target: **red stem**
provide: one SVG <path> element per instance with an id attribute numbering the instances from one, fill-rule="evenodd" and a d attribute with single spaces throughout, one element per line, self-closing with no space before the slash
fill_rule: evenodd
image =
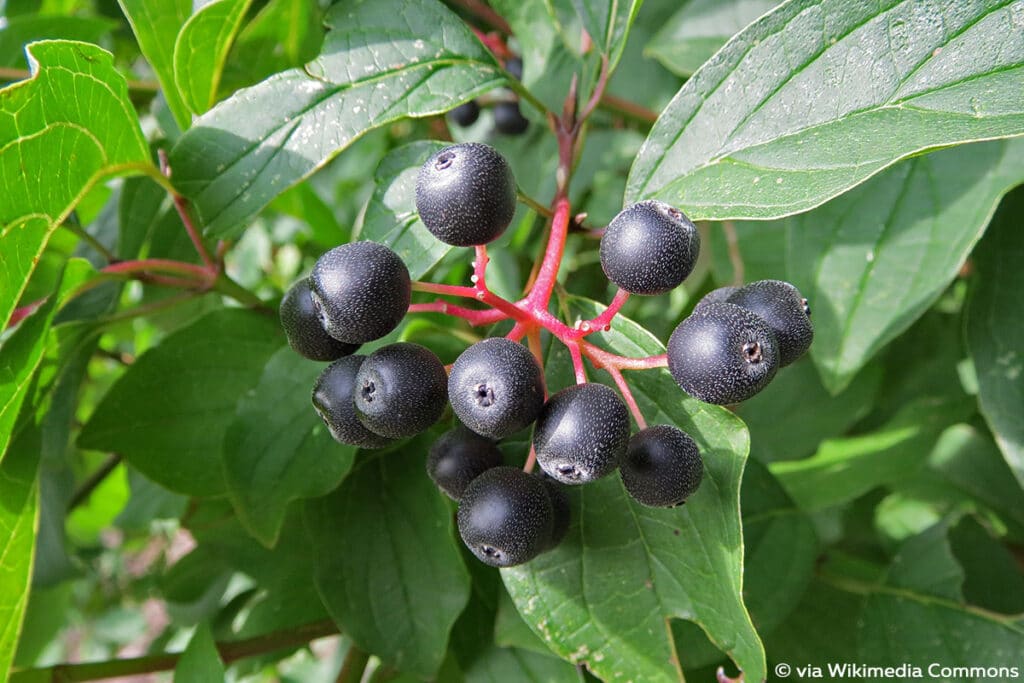
<path id="1" fill-rule="evenodd" d="M 130 275 L 152 271 L 175 273 L 197 280 L 202 283 L 210 283 L 214 278 L 216 273 L 207 268 L 184 262 L 165 259 L 144 259 L 123 261 L 104 267 L 100 272 L 112 274 L 126 274 Z"/>
<path id="2" fill-rule="evenodd" d="M 577 384 L 584 384 L 588 382 L 587 378 L 580 347 L 578 343 L 568 343 L 567 347 L 570 353 L 574 370 L 575 377 Z"/>
<path id="3" fill-rule="evenodd" d="M 411 304 L 408 309 L 408 313 L 437 313 L 446 314 L 466 320 L 470 325 L 477 326 L 492 324 L 508 318 L 507 314 L 495 309 L 474 310 L 462 307 L 440 300 L 435 302 Z"/>
<path id="4" fill-rule="evenodd" d="M 632 370 L 644 370 L 668 366 L 667 354 L 638 358 L 630 358 L 608 352 L 590 343 L 581 341 L 583 354 L 590 359 L 599 367 L 606 368 L 611 367 L 621 370 L 627 369 Z"/>
<path id="5" fill-rule="evenodd" d="M 549 239 L 545 252 L 541 267 L 527 300 L 528 307 L 534 310 L 546 310 L 556 281 L 558 272 L 562 259 L 567 236 L 570 213 L 570 205 L 567 197 L 562 197 L 556 200 Z"/>
<path id="6" fill-rule="evenodd" d="M 411 285 L 413 291 L 418 291 L 465 298 L 477 298 L 477 290 L 473 287 L 437 284 L 419 281 L 413 281 Z"/>
<path id="7" fill-rule="evenodd" d="M 212 271 L 216 271 L 215 261 L 211 257 L 188 213 L 187 199 L 174 192 L 172 196 L 175 208 L 181 219 L 188 235 L 206 267 Z M 158 157 L 161 171 L 169 180 L 171 177 L 171 170 L 165 149 L 158 149 Z"/>
<path id="8" fill-rule="evenodd" d="M 647 428 L 647 424 L 631 391 L 622 374 L 617 368 L 607 365 L 604 369 L 608 372 L 619 389 L 627 406 L 631 412 L 640 430 Z"/>
<path id="9" fill-rule="evenodd" d="M 48 298 L 44 297 L 19 308 L 14 309 L 10 316 L 7 326 L 8 328 L 16 325 L 24 319 L 36 311 Z"/>
<path id="10" fill-rule="evenodd" d="M 529 327 L 528 325 L 520 322 L 517 322 L 506 336 L 506 338 L 512 341 L 520 341 L 527 334 Z"/>
<path id="11" fill-rule="evenodd" d="M 574 338 L 581 338 L 589 334 L 600 331 L 606 331 L 610 330 L 610 324 L 621 308 L 629 298 L 630 294 L 624 290 L 619 289 L 605 311 L 595 318 L 590 320 L 581 322 L 576 329 L 572 331 Z"/>
<path id="12" fill-rule="evenodd" d="M 530 450 L 526 461 L 523 468 L 524 472 L 530 473 L 533 471 L 536 461 L 536 454 L 535 447 L 531 444 Z"/>

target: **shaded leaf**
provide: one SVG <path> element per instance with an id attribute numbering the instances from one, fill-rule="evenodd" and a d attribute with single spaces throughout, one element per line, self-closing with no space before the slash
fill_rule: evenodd
<path id="1" fill-rule="evenodd" d="M 518 683 L 524 681 L 531 681 L 547 683 L 579 683 L 582 679 L 575 666 L 552 656 L 515 648 L 503 648 L 492 646 L 473 662 L 471 666 L 463 672 L 466 683 Z"/>
<path id="2" fill-rule="evenodd" d="M 225 680 L 225 668 L 216 647 L 211 630 L 208 625 L 201 625 L 193 634 L 186 648 L 179 659 L 174 671 L 174 681 L 182 683 L 219 683 Z"/>
<path id="3" fill-rule="evenodd" d="M 205 5 L 185 22 L 176 38 L 173 57 L 174 80 L 186 105 L 193 113 L 202 114 L 214 104 L 225 60 L 234 38 L 240 27 L 251 0 L 215 0 Z"/>
<path id="4" fill-rule="evenodd" d="M 0 32 L 0 66 L 23 69 L 26 65 L 25 45 L 43 39 L 61 39 L 97 43 L 115 27 L 115 23 L 105 18 L 76 16 L 48 16 L 32 15 L 8 17 Z"/>

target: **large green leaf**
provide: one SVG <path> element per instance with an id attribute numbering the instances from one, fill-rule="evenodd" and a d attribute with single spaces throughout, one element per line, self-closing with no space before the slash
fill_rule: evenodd
<path id="1" fill-rule="evenodd" d="M 1018 191 L 1010 195 L 977 251 L 978 282 L 973 292 L 967 311 L 967 340 L 977 375 L 981 410 L 991 428 L 1004 457 L 1020 483 L 1024 486 L 1024 347 L 1021 342 L 1024 337 L 1024 319 L 1022 315 L 1019 293 L 1024 287 L 1024 276 L 1021 271 L 1024 255 L 1024 243 L 1020 223 L 1024 210 L 1024 192 Z"/>
<path id="2" fill-rule="evenodd" d="M 196 121 L 171 152 L 175 183 L 193 200 L 208 232 L 221 236 L 238 232 L 242 225 L 281 192 L 322 166 L 366 131 L 402 117 L 438 114 L 501 83 L 503 76 L 491 55 L 456 16 L 435 0 L 362 0 L 333 6 L 325 21 L 331 28 L 319 57 L 302 69 L 283 71 L 255 86 L 239 91 Z"/>
<path id="3" fill-rule="evenodd" d="M 0 328 L 4 327 L 52 233 L 76 204 L 102 177 L 140 169 L 149 163 L 149 154 L 134 110 L 129 101 L 125 81 L 113 66 L 111 55 L 97 46 L 67 41 L 44 41 L 27 46 L 33 77 L 0 91 L 0 226 Z M 54 159 L 74 159 L 74 163 L 54 163 Z"/>
<path id="4" fill-rule="evenodd" d="M 424 456 L 428 441 L 424 436 L 392 452 L 366 454 L 334 494 L 306 503 L 305 514 L 317 565 L 313 579 L 334 621 L 361 647 L 402 670 L 426 679 L 434 675 L 444 659 L 449 632 L 469 598 L 470 580 L 454 538 L 454 524 L 448 504 L 425 473 Z"/>
<path id="5" fill-rule="evenodd" d="M 847 385 L 855 374 L 883 346 L 907 329 L 945 290 L 984 231 L 1003 194 L 1024 180 L 1024 138 L 968 145 L 923 156 L 898 164 L 853 190 L 815 210 L 787 219 L 787 276 L 810 300 L 816 336 L 810 352 L 827 388 L 834 394 Z"/>
<path id="6" fill-rule="evenodd" d="M 573 0 L 573 4 L 593 42 L 602 53 L 608 57 L 610 67 L 613 71 L 624 50 L 630 27 L 638 12 L 643 0 Z"/>
<path id="7" fill-rule="evenodd" d="M 583 680 L 575 667 L 568 663 L 551 656 L 547 656 L 516 648 L 501 648 L 494 646 L 481 654 L 463 674 L 466 683 L 519 683 L 526 681 L 549 683 L 578 683 Z"/>
<path id="8" fill-rule="evenodd" d="M 284 345 L 284 336 L 275 317 L 240 309 L 219 309 L 166 337 L 161 344 L 138 358 L 121 378 L 110 388 L 83 429 L 78 439 L 79 447 L 120 453 L 127 461 L 150 478 L 174 491 L 194 495 L 214 495 L 226 492 L 222 461 L 225 430 L 234 421 L 238 399 L 256 386 L 271 355 Z"/>
<path id="9" fill-rule="evenodd" d="M 324 495 L 336 487 L 351 467 L 355 449 L 340 445 L 334 441 L 313 409 L 310 398 L 314 382 L 324 366 L 301 357 L 289 347 L 283 347 L 271 357 L 254 392 L 246 394 L 239 400 L 236 417 L 226 431 L 224 446 L 224 471 L 230 497 L 241 522 L 251 534 L 268 546 L 275 545 L 284 520 L 288 504 L 293 500 Z"/>
<path id="10" fill-rule="evenodd" d="M 680 206 L 694 218 L 774 218 L 810 209 L 856 185 L 898 160 L 935 147 L 1024 133 L 1024 100 L 1019 96 L 1024 67 L 1024 45 L 1019 5 L 1008 0 L 968 0 L 943 5 L 906 0 L 855 3 L 844 0 L 790 0 L 737 35 L 687 82 L 659 118 L 631 170 L 626 200 L 656 197 Z"/>
<path id="11" fill-rule="evenodd" d="M 12 455 L 0 464 L 0 680 L 6 680 L 14 655 L 28 598 L 32 568 L 38 508 L 38 488 L 36 484 L 36 469 L 38 462 L 36 454 L 26 452 Z"/>
<path id="12" fill-rule="evenodd" d="M 203 114 L 214 104 L 225 59 L 252 0 L 215 0 L 204 6 L 187 20 L 178 35 L 174 46 L 173 63 L 174 80 L 186 105 L 196 114 Z"/>
<path id="13" fill-rule="evenodd" d="M 557 549 L 521 566 L 502 570 L 503 580 L 525 620 L 557 654 L 574 662 L 585 662 L 591 671 L 609 681 L 624 675 L 647 681 L 677 680 L 680 676 L 668 620 L 679 617 L 697 623 L 720 649 L 729 654 L 752 681 L 765 677 L 764 651 L 742 601 L 743 542 L 739 517 L 739 486 L 748 447 L 747 433 L 740 421 L 724 409 L 697 402 L 682 393 L 665 369 L 631 373 L 628 378 L 639 406 L 650 424 L 676 424 L 691 434 L 699 444 L 705 462 L 705 477 L 700 489 L 682 508 L 650 509 L 633 502 L 616 475 L 570 491 L 574 518 L 566 539 Z M 594 335 L 601 344 L 618 353 L 635 357 L 664 353 L 662 344 L 636 323 L 617 316 L 610 332 Z M 600 305 L 575 299 L 572 314 L 586 319 L 598 314 Z"/>

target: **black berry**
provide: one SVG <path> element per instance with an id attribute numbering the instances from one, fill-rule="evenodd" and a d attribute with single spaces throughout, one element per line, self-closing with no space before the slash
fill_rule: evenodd
<path id="1" fill-rule="evenodd" d="M 571 510 L 568 496 L 562 485 L 542 471 L 539 476 L 544 484 L 551 501 L 553 512 L 553 524 L 550 541 L 545 547 L 545 551 L 557 547 L 564 539 L 567 534 L 571 521 Z"/>
<path id="2" fill-rule="evenodd" d="M 754 313 L 762 318 L 775 333 L 779 350 L 779 366 L 783 367 L 795 361 L 809 349 L 813 339 L 813 328 L 810 318 L 810 309 L 807 302 L 793 284 L 777 280 L 760 280 L 741 287 L 729 297 L 728 301 Z"/>
<path id="3" fill-rule="evenodd" d="M 732 294 L 739 290 L 739 287 L 731 286 L 727 286 L 717 288 L 709 292 L 700 299 L 693 309 L 693 314 L 699 311 L 704 307 L 712 303 L 722 303 L 727 301 Z"/>
<path id="4" fill-rule="evenodd" d="M 528 129 L 529 125 L 529 121 L 523 116 L 518 102 L 499 102 L 493 108 L 493 115 L 496 130 L 502 134 L 511 135 L 520 135 Z"/>
<path id="5" fill-rule="evenodd" d="M 689 435 L 673 426 L 665 425 L 655 425 L 640 431 L 631 438 L 625 455 L 620 464 L 620 475 L 627 491 L 637 502 L 650 507 L 671 507 L 681 504 L 699 488 L 703 475 L 703 463 L 697 445 Z"/>
<path id="6" fill-rule="evenodd" d="M 681 322 L 672 334 L 668 344 L 668 366 L 672 375 L 681 388 L 696 399 L 713 404 L 729 404 L 741 402 L 754 395 L 770 382 L 778 368 L 777 342 L 774 333 L 760 317 L 731 303 L 711 303 Z"/>
<path id="7" fill-rule="evenodd" d="M 392 439 L 376 434 L 365 428 L 357 418 L 353 401 L 356 375 L 366 356 L 361 355 L 353 355 L 341 359 L 331 364 L 320 374 L 313 388 L 312 401 L 315 409 L 327 427 L 334 439 L 342 443 L 365 448 L 379 448 L 391 443 Z"/>
<path id="8" fill-rule="evenodd" d="M 553 395 L 544 406 L 537 420 L 534 437 L 537 461 L 547 474 L 565 484 L 583 484 L 607 475 L 616 468 L 629 440 L 630 426 L 627 408 L 612 389 L 602 384 L 587 383 L 569 387 Z"/>
<path id="9" fill-rule="evenodd" d="M 663 202 L 648 200 L 630 206 L 622 210 L 608 225 L 601 240 L 600 253 L 602 267 L 607 277 L 625 291 L 636 294 L 649 295 L 661 294 L 678 286 L 692 271 L 700 251 L 700 239 L 695 225 L 679 210 Z"/>
<path id="10" fill-rule="evenodd" d="M 360 344 L 380 338 L 391 332 L 406 314 L 411 298 L 411 284 L 408 270 L 400 258 L 389 247 L 368 241 L 362 241 L 342 245 L 327 252 L 318 259 L 310 277 L 313 304 L 324 328 L 331 337 L 347 343 Z"/>
<path id="11" fill-rule="evenodd" d="M 352 354 L 359 348 L 359 344 L 350 344 L 336 340 L 324 330 L 313 304 L 308 279 L 304 278 L 292 285 L 282 300 L 279 311 L 281 323 L 284 329 L 288 343 L 294 351 L 308 359 L 316 361 L 331 361 Z"/>
<path id="12" fill-rule="evenodd" d="M 430 157 L 421 167 L 416 184 L 416 208 L 425 226 L 439 241 L 456 246 L 470 246 L 488 243 L 500 236 L 511 222 L 516 206 L 516 183 L 510 167 L 502 155 L 489 146 L 478 143 L 463 143 L 444 148 Z"/>
<path id="13" fill-rule="evenodd" d="M 550 543 L 553 525 L 553 512 L 551 500 L 545 486 L 539 478 L 514 467 L 502 466 L 487 470 L 472 481 L 463 494 L 457 514 L 457 522 L 460 534 L 467 547 L 482 561 L 492 566 L 505 567 L 525 563 L 544 551 Z"/>
<path id="14" fill-rule="evenodd" d="M 479 104 L 475 100 L 471 100 L 451 110 L 448 115 L 452 122 L 461 127 L 467 127 L 475 123 L 479 116 L 480 112 Z"/>
<path id="15" fill-rule="evenodd" d="M 506 71 L 515 79 L 518 81 L 522 81 L 523 71 L 523 63 L 520 57 L 511 57 L 506 61 L 505 66 Z"/>
<path id="16" fill-rule="evenodd" d="M 367 357 L 357 373 L 354 398 L 355 410 L 359 420 L 370 431 L 392 438 L 404 438 L 424 431 L 439 419 L 447 403 L 447 376 L 443 365 L 436 355 L 428 349 L 417 344 L 403 342 L 384 346 Z"/>
<path id="17" fill-rule="evenodd" d="M 502 465 L 503 457 L 495 442 L 460 425 L 440 436 L 430 449 L 426 465 L 428 475 L 441 491 L 454 500 L 459 500 L 467 487 L 474 479 L 488 469 Z"/>
<path id="18" fill-rule="evenodd" d="M 535 421 L 544 403 L 544 380 L 541 368 L 530 351 L 523 345 L 501 337 L 486 339 L 471 346 L 458 357 L 453 366 L 448 381 L 448 391 L 453 410 L 460 420 L 473 431 L 492 438 L 502 438 L 522 429 Z"/>

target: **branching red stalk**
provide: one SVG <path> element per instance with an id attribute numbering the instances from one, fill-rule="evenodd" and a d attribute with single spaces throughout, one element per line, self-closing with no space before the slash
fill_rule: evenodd
<path id="1" fill-rule="evenodd" d="M 202 283 L 210 283 L 214 280 L 216 275 L 207 268 L 184 262 L 166 259 L 144 259 L 123 261 L 104 267 L 100 272 L 104 273 L 132 275 L 142 273 L 149 273 L 153 271 L 178 274 Z"/>
<path id="2" fill-rule="evenodd" d="M 208 269 L 216 274 L 217 266 L 206 247 L 188 213 L 187 199 L 176 193 L 172 193 L 172 197 L 175 208 L 184 225 L 185 229 L 203 262 Z M 161 171 L 169 180 L 171 177 L 171 170 L 165 149 L 159 149 L 158 156 Z"/>
<path id="3" fill-rule="evenodd" d="M 621 393 L 626 404 L 633 416 L 639 429 L 645 429 L 647 424 L 632 393 L 621 372 L 616 368 L 612 366 L 608 366 L 604 368 L 610 375 Z"/>
<path id="4" fill-rule="evenodd" d="M 584 384 L 588 382 L 579 343 L 568 343 L 567 347 L 570 353 L 574 370 L 575 377 L 577 384 Z"/>
<path id="5" fill-rule="evenodd" d="M 495 309 L 486 309 L 476 310 L 462 307 L 439 300 L 435 302 L 411 304 L 408 310 L 409 313 L 441 313 L 466 320 L 470 325 L 477 326 L 492 324 L 508 318 L 506 314 Z"/>

